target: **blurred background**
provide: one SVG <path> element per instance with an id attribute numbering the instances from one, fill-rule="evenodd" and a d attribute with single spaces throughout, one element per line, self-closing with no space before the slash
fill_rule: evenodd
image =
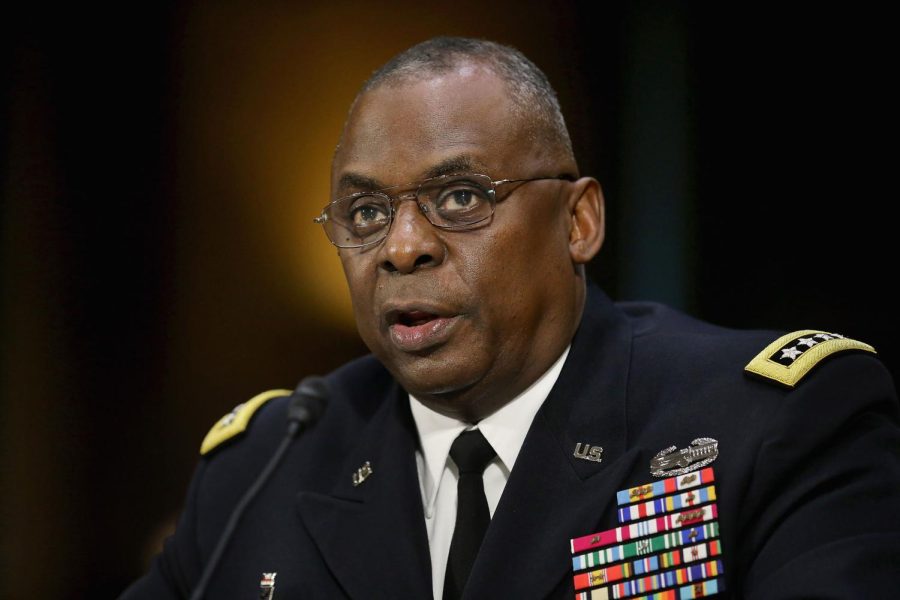
<path id="1" fill-rule="evenodd" d="M 662 300 L 715 323 L 737 327 L 829 330 L 870 342 L 896 374 L 898 323 L 891 291 L 897 231 L 891 218 L 895 165 L 893 101 L 889 101 L 891 20 L 853 7 L 838 13 L 757 4 L 729 6 L 682 2 L 468 1 L 430 6 L 423 2 L 234 2 L 153 2 L 142 7 L 35 4 L 3 11 L 0 168 L 0 597 L 6 598 L 111 598 L 141 573 L 178 512 L 206 430 L 232 406 L 267 388 L 292 387 L 306 374 L 323 373 L 366 351 L 356 334 L 337 254 L 311 220 L 328 199 L 329 160 L 357 86 L 387 58 L 417 42 L 438 34 L 485 37 L 516 46 L 547 72 L 561 99 L 583 173 L 599 178 L 608 202 L 608 242 L 590 272 L 614 298 Z"/>

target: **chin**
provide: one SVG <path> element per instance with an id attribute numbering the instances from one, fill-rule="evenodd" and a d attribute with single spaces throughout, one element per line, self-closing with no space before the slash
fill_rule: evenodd
<path id="1" fill-rule="evenodd" d="M 456 362 L 440 355 L 442 353 L 434 353 L 427 356 L 406 356 L 403 360 L 395 362 L 382 361 L 406 391 L 418 397 L 425 396 L 443 396 L 450 400 L 472 388 L 481 378 L 483 374 L 474 372 L 471 368 L 467 369 L 463 367 Z"/>

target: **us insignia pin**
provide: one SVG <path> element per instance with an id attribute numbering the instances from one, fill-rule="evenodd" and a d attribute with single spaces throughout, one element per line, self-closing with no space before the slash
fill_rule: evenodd
<path id="1" fill-rule="evenodd" d="M 602 459 L 603 447 L 580 442 L 576 444 L 573 455 L 577 458 L 599 463 Z"/>
<path id="2" fill-rule="evenodd" d="M 366 480 L 373 472 L 373 470 L 369 461 L 366 461 L 352 476 L 352 483 L 354 487 L 358 486 Z"/>
<path id="3" fill-rule="evenodd" d="M 260 582 L 260 594 L 259 596 L 260 600 L 273 600 L 274 596 L 275 578 L 277 574 L 275 571 L 271 573 L 263 573 Z"/>
<path id="4" fill-rule="evenodd" d="M 716 439 L 703 437 L 693 440 L 687 448 L 679 449 L 675 446 L 671 446 L 657 453 L 650 463 L 651 474 L 656 477 L 666 477 L 680 475 L 700 469 L 716 460 L 718 456 L 718 443 Z"/>

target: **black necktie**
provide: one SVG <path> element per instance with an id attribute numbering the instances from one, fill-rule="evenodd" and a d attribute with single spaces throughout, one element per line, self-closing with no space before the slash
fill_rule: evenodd
<path id="1" fill-rule="evenodd" d="M 457 487 L 457 515 L 445 574 L 443 600 L 456 600 L 461 596 L 490 520 L 490 515 L 484 490 L 483 473 L 486 466 L 497 454 L 480 431 L 476 429 L 461 433 L 452 444 L 449 454 L 460 471 Z"/>

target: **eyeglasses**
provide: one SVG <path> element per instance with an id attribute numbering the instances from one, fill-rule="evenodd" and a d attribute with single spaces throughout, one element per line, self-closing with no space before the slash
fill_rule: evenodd
<path id="1" fill-rule="evenodd" d="M 314 223 L 322 224 L 326 234 L 332 244 L 340 248 L 357 248 L 375 244 L 386 238 L 399 200 L 414 199 L 422 213 L 433 226 L 443 229 L 456 230 L 471 228 L 493 216 L 496 200 L 496 188 L 501 185 L 546 180 L 559 180 L 574 181 L 573 177 L 566 175 L 520 179 L 491 180 L 490 176 L 479 174 L 452 174 L 427 179 L 421 182 L 389 187 L 374 191 L 360 192 L 334 200 L 325 207 L 321 215 L 313 219 Z M 410 188 L 415 186 L 416 191 L 390 196 L 386 191 L 401 188 Z"/>

